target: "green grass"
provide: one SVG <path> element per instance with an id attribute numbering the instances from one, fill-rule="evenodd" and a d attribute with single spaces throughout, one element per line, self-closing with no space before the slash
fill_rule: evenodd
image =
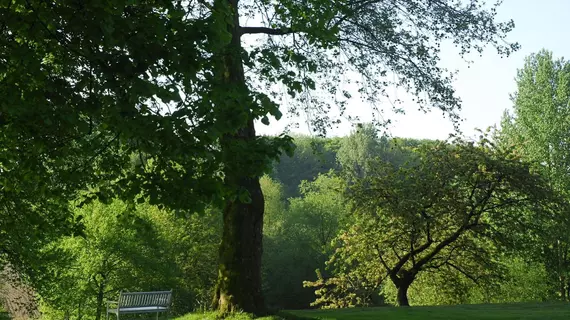
<path id="1" fill-rule="evenodd" d="M 451 320 L 455 319 L 462 320 L 534 320 L 547 320 L 570 319 L 570 303 L 527 303 L 525 304 L 497 304 L 418 307 L 403 308 L 391 307 L 369 308 L 359 308 L 328 310 L 301 310 L 284 312 L 277 316 L 256 318 L 260 320 L 346 320 L 350 319 L 357 320 L 432 320 Z M 216 319 L 215 313 L 208 313 L 204 314 L 189 314 L 174 320 L 212 320 Z M 235 320 L 251 320 L 251 316 L 244 314 L 238 314 L 226 319 Z"/>
<path id="2" fill-rule="evenodd" d="M 212 312 L 207 313 L 196 313 L 188 314 L 178 318 L 173 320 L 217 320 L 216 313 Z M 251 320 L 253 316 L 243 313 L 235 314 L 230 317 L 224 318 L 230 320 Z M 270 316 L 266 317 L 257 318 L 255 319 L 262 320 L 280 320 L 283 318 L 276 316 Z"/>
<path id="3" fill-rule="evenodd" d="M 0 320 L 10 320 L 9 314 L 6 312 L 4 308 L 0 305 Z"/>
<path id="4" fill-rule="evenodd" d="M 368 308 L 361 308 L 334 310 L 318 310 L 290 311 L 290 313 L 297 316 L 311 319 L 330 320 L 343 320 L 347 319 L 360 320 L 376 319 L 389 320 L 427 320 L 431 319 L 436 320 L 452 319 L 487 320 L 516 320 L 547 320 L 570 319 L 570 304 L 564 303 L 528 303 L 526 304 L 498 304 L 443 306 L 400 308 L 394 307 Z"/>

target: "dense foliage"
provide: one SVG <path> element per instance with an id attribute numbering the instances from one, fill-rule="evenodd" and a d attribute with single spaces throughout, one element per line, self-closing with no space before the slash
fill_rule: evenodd
<path id="1" fill-rule="evenodd" d="M 378 102 L 392 83 L 416 95 L 420 109 L 438 108 L 455 120 L 460 103 L 451 84 L 451 74 L 438 65 L 441 43 L 450 38 L 463 55 L 490 45 L 506 56 L 519 46 L 503 41 L 514 23 L 496 21 L 496 5 L 488 9 L 478 0 L 465 4 L 454 1 L 408 0 L 386 1 L 241 1 L 237 0 L 157 1 L 79 1 L 7 0 L 0 6 L 0 90 L 3 98 L 0 107 L 1 184 L 2 244 L 5 259 L 22 270 L 34 267 L 36 249 L 62 235 L 73 235 L 73 214 L 67 209 L 67 201 L 74 201 L 80 191 L 89 191 L 85 198 L 134 200 L 139 195 L 149 199 L 149 203 L 198 213 L 212 203 L 222 208 L 223 226 L 215 306 L 223 312 L 241 309 L 261 313 L 265 309 L 261 289 L 262 234 L 264 202 L 259 180 L 282 151 L 290 151 L 290 138 L 286 136 L 268 138 L 256 135 L 254 121 L 269 124 L 269 115 L 279 119 L 286 108 L 294 114 L 308 110 L 313 130 L 322 133 L 336 122 L 327 111 L 334 105 L 345 115 L 352 94 L 373 103 Z M 351 72 L 360 76 L 357 93 L 342 90 L 340 76 Z M 265 41 L 255 42 L 251 35 L 262 35 Z M 389 81 L 391 74 L 398 75 L 398 81 Z M 132 157 L 140 159 L 133 166 Z"/>
<path id="2" fill-rule="evenodd" d="M 513 170 L 487 203 L 498 210 L 482 212 L 487 222 L 496 222 L 466 232 L 451 245 L 442 249 L 415 277 L 408 289 L 409 304 L 420 305 L 489 302 L 545 301 L 555 298 L 556 286 L 551 282 L 552 271 L 525 246 L 520 246 L 517 241 L 534 245 L 538 242 L 526 239 L 528 219 L 533 219 L 533 227 L 550 214 L 548 185 L 536 190 L 542 178 L 528 172 L 524 164 L 503 158 L 489 145 L 477 147 L 468 143 L 447 144 L 442 142 L 382 137 L 369 127 L 364 130 L 357 129 L 350 137 L 332 139 L 301 137 L 300 151 L 287 161 L 275 163 L 274 177 L 285 171 L 289 177 L 306 175 L 307 179 L 301 182 L 264 176 L 261 181 L 265 199 L 263 274 L 263 288 L 268 306 L 275 309 L 300 309 L 309 307 L 317 299 L 329 306 L 398 304 L 398 290 L 390 280 L 370 285 L 369 277 L 386 269 L 377 258 L 357 258 L 361 255 L 375 254 L 374 245 L 385 247 L 392 237 L 418 241 L 417 246 L 421 246 L 429 229 L 434 247 L 462 225 L 460 218 L 467 214 L 459 210 L 468 200 L 464 191 L 471 187 L 476 188 L 473 197 L 484 197 L 499 173 L 509 168 Z M 217 247 L 221 238 L 221 214 L 212 209 L 205 214 L 192 214 L 182 211 L 166 211 L 144 202 L 135 206 L 115 199 L 108 204 L 97 202 L 70 210 L 84 227 L 72 234 L 50 242 L 40 249 L 43 271 L 30 280 L 40 298 L 40 307 L 45 317 L 96 318 L 101 295 L 105 301 L 115 299 L 119 290 L 146 290 L 175 289 L 174 313 L 208 309 L 216 281 Z M 320 163 L 322 153 L 301 149 L 312 142 L 317 145 L 336 145 L 336 151 L 329 151 L 333 162 L 332 170 L 307 174 L 303 163 Z M 396 243 L 385 253 L 393 267 L 408 249 L 405 242 Z M 408 214 L 414 208 L 428 204 L 433 205 L 425 211 L 431 220 L 420 214 Z M 352 151 L 368 155 L 366 161 L 345 156 Z M 363 164 L 367 174 L 356 175 L 354 162 Z M 531 197 L 541 197 L 536 203 L 545 205 L 528 208 Z M 533 186 L 529 199 L 515 197 Z M 346 240 L 364 243 L 348 248 L 344 245 Z M 509 189 L 509 182 L 527 189 Z M 286 189 L 296 189 L 296 195 L 287 195 Z M 380 223 L 391 216 L 394 224 Z M 517 210 L 507 210 L 516 200 Z M 413 268 L 413 263 L 409 261 L 402 268 Z M 388 201 L 390 194 L 401 201 Z M 426 255 L 416 254 L 416 263 Z M 532 234 L 544 235 L 538 228 Z M 383 210 L 371 210 L 380 204 Z M 524 222 L 525 228 L 515 228 Z M 334 263 L 326 263 L 333 256 Z"/>
<path id="3" fill-rule="evenodd" d="M 52 319 L 94 317 L 99 320 L 105 312 L 105 300 L 115 301 L 119 291 L 146 291 L 176 289 L 173 305 L 173 314 L 179 314 L 206 307 L 210 300 L 212 287 L 215 281 L 216 250 L 220 240 L 220 215 L 214 212 L 208 212 L 201 216 L 177 217 L 172 213 L 162 211 L 155 207 L 144 203 L 132 209 L 118 199 L 107 205 L 97 202 L 76 210 L 75 215 L 82 218 L 84 229 L 81 235 L 65 237 L 48 245 L 43 250 L 43 272 L 32 279 L 40 299 L 40 309 L 44 317 Z"/>
<path id="4" fill-rule="evenodd" d="M 390 281 L 397 289 L 397 304 L 403 306 L 409 305 L 407 291 L 421 273 L 445 274 L 446 279 L 455 278 L 459 275 L 474 281 L 474 285 L 490 281 L 497 267 L 496 260 L 503 246 L 509 246 L 517 235 L 516 230 L 527 230 L 539 221 L 550 219 L 550 207 L 554 200 L 547 185 L 543 183 L 539 175 L 529 173 L 528 166 L 484 140 L 476 144 L 459 140 L 452 144 L 444 143 L 423 146 L 415 151 L 408 163 L 398 166 L 381 161 L 372 161 L 367 177 L 358 179 L 346 191 L 347 197 L 353 204 L 354 212 L 351 226 L 339 234 L 339 247 L 329 262 L 334 265 L 336 273 L 331 279 L 321 279 L 312 285 L 323 287 L 315 304 L 327 306 L 348 306 L 369 304 L 370 296 L 378 292 L 385 281 Z M 527 217 L 525 209 L 533 209 L 533 215 Z"/>
<path id="5" fill-rule="evenodd" d="M 525 61 L 524 67 L 519 70 L 517 76 L 517 91 L 512 95 L 513 107 L 512 113 L 505 114 L 502 125 L 502 143 L 514 147 L 521 157 L 532 163 L 535 170 L 541 173 L 551 187 L 569 200 L 570 176 L 568 175 L 570 156 L 570 134 L 568 130 L 570 126 L 570 109 L 568 103 L 570 96 L 570 62 L 563 59 L 554 59 L 552 53 L 544 50 L 528 57 Z M 568 232 L 570 214 L 567 209 L 556 212 L 558 219 L 554 222 L 544 226 L 548 231 L 549 236 L 528 249 L 545 264 L 549 271 L 550 282 L 555 284 L 558 295 L 565 300 L 570 299 L 570 238 Z"/>
<path id="6" fill-rule="evenodd" d="M 439 67 L 440 45 L 450 40 L 462 56 L 490 45 L 506 56 L 519 47 L 504 41 L 514 23 L 496 21 L 496 6 L 487 7 L 480 1 L 429 0 L 359 1 L 190 0 L 79 1 L 7 0 L 0 7 L 0 278 L 11 285 L 2 284 L 0 302 L 12 309 L 13 292 L 24 292 L 32 307 L 37 305 L 43 317 L 55 319 L 101 319 L 105 300 L 114 299 L 121 290 L 174 290 L 173 313 L 216 308 L 224 313 L 241 310 L 261 314 L 269 308 L 343 307 L 386 304 L 432 304 L 533 301 L 570 298 L 570 249 L 568 203 L 570 64 L 546 51 L 528 57 L 518 75 L 513 112 L 506 114 L 499 134 L 476 141 L 427 141 L 383 136 L 374 124 L 360 125 L 348 138 L 258 136 L 254 123 L 268 124 L 287 110 L 293 115 L 306 112 L 311 130 L 322 135 L 338 121 L 328 110 L 337 106 L 340 117 L 348 116 L 353 95 L 376 107 L 392 85 L 412 93 L 420 110 L 439 109 L 456 122 L 461 101 L 453 89 L 451 73 Z M 392 111 L 403 112 L 397 102 Z M 344 89 L 356 85 L 355 93 Z M 344 82 L 341 75 L 354 75 Z"/>

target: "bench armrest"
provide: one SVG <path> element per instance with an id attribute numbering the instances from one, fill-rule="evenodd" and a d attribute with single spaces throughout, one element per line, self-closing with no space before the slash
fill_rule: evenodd
<path id="1" fill-rule="evenodd" d="M 118 305 L 118 302 L 114 301 L 106 301 L 106 305 L 108 306 L 112 304 Z"/>

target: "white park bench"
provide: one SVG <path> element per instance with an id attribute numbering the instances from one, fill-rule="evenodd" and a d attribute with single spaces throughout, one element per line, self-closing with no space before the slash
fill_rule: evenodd
<path id="1" fill-rule="evenodd" d="M 146 292 L 121 292 L 118 301 L 107 301 L 107 320 L 109 319 L 109 314 L 115 314 L 117 319 L 119 320 L 120 314 L 153 313 L 156 313 L 156 319 L 158 319 L 160 313 L 165 313 L 169 310 L 172 293 L 172 290 L 168 291 Z"/>

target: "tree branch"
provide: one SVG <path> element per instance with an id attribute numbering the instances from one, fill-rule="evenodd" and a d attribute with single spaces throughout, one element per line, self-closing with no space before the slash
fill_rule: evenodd
<path id="1" fill-rule="evenodd" d="M 469 230 L 478 225 L 479 224 L 470 224 L 468 225 L 463 225 L 447 238 L 436 245 L 434 249 L 428 254 L 418 261 L 417 266 L 418 270 L 433 259 L 440 251 L 449 245 L 455 242 L 465 231 Z"/>
<path id="2" fill-rule="evenodd" d="M 391 273 L 391 269 L 388 265 L 384 259 L 380 250 L 378 246 L 379 245 L 376 245 L 374 246 L 378 254 L 380 261 L 386 269 L 388 274 Z"/>
<path id="3" fill-rule="evenodd" d="M 478 279 L 469 274 L 456 265 L 450 262 L 445 263 L 462 274 L 474 282 L 474 283 L 479 284 L 479 283 Z"/>
<path id="4" fill-rule="evenodd" d="M 453 246 L 444 261 L 438 264 L 434 265 L 427 265 L 426 268 L 438 269 L 444 265 L 448 264 L 448 263 L 451 259 L 455 250 L 459 248 L 458 246 Z"/>
<path id="5" fill-rule="evenodd" d="M 410 238 L 410 252 L 414 252 L 415 249 L 414 246 L 416 231 L 414 226 L 411 231 Z M 416 264 L 415 255 L 411 255 L 412 264 L 414 265 Z M 399 259 L 401 259 L 400 257 Z"/>
<path id="6" fill-rule="evenodd" d="M 412 257 L 424 251 L 430 247 L 433 242 L 432 241 L 428 241 L 422 245 L 414 250 L 409 252 L 402 257 L 398 262 L 393 269 L 394 272 L 399 272 L 400 270 L 406 263 Z"/>
<path id="7" fill-rule="evenodd" d="M 395 244 L 394 242 L 391 246 L 391 248 L 393 252 L 398 259 L 402 259 L 401 258 L 396 249 L 395 248 Z"/>
<path id="8" fill-rule="evenodd" d="M 265 27 L 240 27 L 239 31 L 241 35 L 246 34 L 257 34 L 278 35 L 285 35 L 294 33 L 294 31 L 290 28 L 280 29 L 276 29 Z"/>

